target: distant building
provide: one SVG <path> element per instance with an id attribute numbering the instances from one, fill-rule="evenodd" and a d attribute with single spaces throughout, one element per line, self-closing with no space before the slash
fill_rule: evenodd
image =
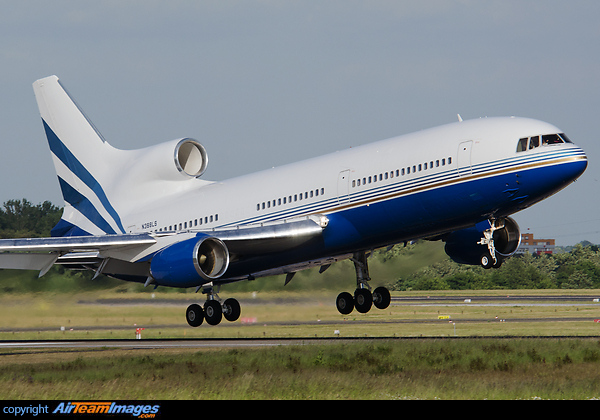
<path id="1" fill-rule="evenodd" d="M 521 235 L 521 242 L 520 246 L 516 252 L 516 254 L 523 254 L 528 251 L 531 255 L 549 254 L 553 254 L 555 249 L 555 239 L 540 239 L 534 238 L 533 233 L 526 233 Z"/>

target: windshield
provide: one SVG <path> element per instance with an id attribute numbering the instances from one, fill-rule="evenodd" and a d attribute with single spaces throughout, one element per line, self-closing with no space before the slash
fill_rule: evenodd
<path id="1" fill-rule="evenodd" d="M 541 146 L 548 146 L 567 143 L 572 143 L 572 141 L 563 133 L 556 134 L 538 135 L 519 139 L 517 146 L 517 152 L 523 152 L 529 150 L 534 149 Z"/>

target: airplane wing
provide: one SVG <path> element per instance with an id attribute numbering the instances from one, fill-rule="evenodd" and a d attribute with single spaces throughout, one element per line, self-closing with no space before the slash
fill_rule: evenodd
<path id="1" fill-rule="evenodd" d="M 0 240 L 0 269 L 21 269 L 40 270 L 40 277 L 44 275 L 59 258 L 64 255 L 81 253 L 87 255 L 91 251 L 99 251 L 137 249 L 143 249 L 155 244 L 157 240 L 148 234 L 128 234 L 124 235 L 82 236 L 43 238 L 5 239 Z"/>
<path id="2" fill-rule="evenodd" d="M 216 238 L 224 242 L 230 255 L 234 255 L 238 258 L 245 256 L 278 252 L 293 249 L 319 237 L 327 223 L 327 217 L 319 215 L 275 223 L 206 231 L 189 231 L 177 233 L 155 234 L 146 233 L 138 234 L 124 234 L 93 236 L 80 236 L 45 238 L 5 239 L 0 240 L 0 269 L 24 269 L 39 270 L 41 278 L 54 264 L 97 265 L 109 258 L 130 263 L 151 260 L 154 254 L 175 244 L 200 236 L 204 237 L 208 236 Z"/>

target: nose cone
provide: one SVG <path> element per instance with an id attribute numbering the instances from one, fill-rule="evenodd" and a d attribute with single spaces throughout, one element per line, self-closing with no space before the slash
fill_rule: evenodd
<path id="1" fill-rule="evenodd" d="M 574 181 L 582 175 L 585 171 L 587 167 L 588 163 L 588 159 L 583 149 L 579 148 L 574 150 L 572 160 L 573 158 L 573 162 L 571 170 L 572 170 L 572 180 Z"/>

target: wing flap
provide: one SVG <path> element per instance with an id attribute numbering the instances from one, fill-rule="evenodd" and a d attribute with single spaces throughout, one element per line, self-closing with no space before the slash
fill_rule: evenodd
<path id="1" fill-rule="evenodd" d="M 104 251 L 119 252 L 117 251 L 136 249 L 139 253 L 157 243 L 156 239 L 147 234 L 132 234 L 126 235 L 86 236 L 79 237 L 33 238 L 5 239 L 0 240 L 0 269 L 11 269 L 40 270 L 39 277 L 43 276 L 62 256 L 71 255 L 71 259 L 79 255 L 89 259 L 90 252 L 100 253 Z"/>

